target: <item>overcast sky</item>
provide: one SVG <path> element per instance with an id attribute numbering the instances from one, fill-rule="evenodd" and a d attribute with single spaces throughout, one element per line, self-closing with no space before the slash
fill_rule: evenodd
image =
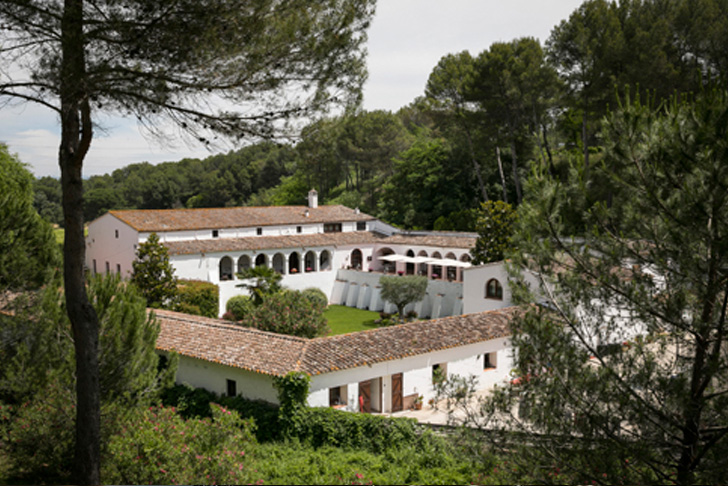
<path id="1" fill-rule="evenodd" d="M 442 56 L 466 50 L 476 54 L 488 48 L 493 42 L 506 41 L 525 36 L 537 37 L 543 43 L 549 36 L 551 29 L 581 4 L 582 0 L 379 0 L 376 15 L 369 31 L 368 54 L 369 78 L 364 89 L 364 108 L 368 110 L 382 109 L 395 111 L 422 95 L 429 74 Z M 197 146 L 160 147 L 159 142 L 146 140 L 138 131 L 135 122 L 116 118 L 102 118 L 101 123 L 106 133 L 97 131 L 84 166 L 85 176 L 107 173 L 131 163 L 146 161 L 153 163 L 179 160 L 186 157 L 204 158 L 212 154 Z M 0 110 L 0 139 L 30 167 L 36 176 L 61 176 L 57 164 L 57 156 L 60 127 L 54 114 L 43 108 L 31 104 Z"/>

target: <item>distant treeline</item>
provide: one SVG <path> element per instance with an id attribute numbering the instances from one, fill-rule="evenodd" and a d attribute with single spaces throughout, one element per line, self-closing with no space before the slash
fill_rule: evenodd
<path id="1" fill-rule="evenodd" d="M 572 158 L 585 158 L 587 169 L 600 161 L 600 129 L 603 116 L 629 96 L 657 106 L 674 95 L 701 91 L 704 85 L 726 77 L 728 66 L 728 3 L 717 0 L 625 0 L 618 2 L 589 0 L 553 29 L 544 46 L 530 37 L 495 43 L 477 55 L 464 52 L 445 55 L 432 70 L 423 95 L 396 113 L 383 111 L 357 112 L 318 121 L 305 128 L 297 145 L 265 142 L 202 160 L 190 159 L 156 165 L 145 163 L 129 165 L 108 175 L 91 177 L 85 184 L 85 216 L 90 221 L 110 209 L 133 208 L 150 209 L 247 205 L 304 204 L 307 190 L 317 188 L 322 203 L 342 203 L 406 228 L 473 230 L 472 210 L 486 199 L 501 199 L 517 205 L 528 195 L 527 176 L 534 167 L 557 175 L 569 172 Z M 35 204 L 41 215 L 61 225 L 60 183 L 46 176 L 35 182 Z M 611 198 L 601 192 L 599 181 L 595 180 L 594 198 Z M 565 215 L 567 219 L 578 225 L 579 215 Z"/>

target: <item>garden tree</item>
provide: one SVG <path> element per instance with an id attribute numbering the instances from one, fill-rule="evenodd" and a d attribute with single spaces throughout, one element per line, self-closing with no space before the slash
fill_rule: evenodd
<path id="1" fill-rule="evenodd" d="M 504 260 L 506 254 L 511 253 L 515 247 L 512 239 L 517 221 L 517 213 L 510 204 L 500 201 L 488 201 L 481 204 L 481 208 L 477 215 L 476 228 L 478 235 L 475 246 L 470 252 L 473 264 L 478 265 Z"/>
<path id="2" fill-rule="evenodd" d="M 168 249 L 161 243 L 156 233 L 151 233 L 145 242 L 139 244 L 135 259 L 132 263 L 132 269 L 131 282 L 136 285 L 140 292 L 147 302 L 147 306 L 155 308 L 163 308 L 174 303 L 178 293 L 177 286 L 178 282 L 174 274 L 174 269 L 169 261 Z"/>
<path id="3" fill-rule="evenodd" d="M 89 281 L 89 298 L 99 317 L 100 327 L 99 350 L 101 400 L 105 403 L 122 403 L 126 405 L 147 404 L 157 399 L 160 391 L 173 383 L 176 372 L 176 357 L 172 357 L 164 369 L 159 368 L 159 357 L 154 348 L 160 329 L 156 318 L 147 312 L 145 301 L 136 288 L 120 280 L 118 275 L 95 275 Z M 3 316 L 2 361 L 0 365 L 0 391 L 5 399 L 15 403 L 32 400 L 35 395 L 45 393 L 50 386 L 63 388 L 71 397 L 74 386 L 74 348 L 70 322 L 65 310 L 64 294 L 59 276 L 45 288 L 39 297 L 18 308 L 15 316 Z"/>
<path id="4" fill-rule="evenodd" d="M 400 319 L 404 319 L 404 309 L 409 304 L 418 302 L 423 299 L 426 293 L 428 282 L 427 278 L 423 276 L 410 275 L 404 276 L 384 276 L 380 278 L 381 294 L 382 299 L 395 305 Z"/>
<path id="5" fill-rule="evenodd" d="M 496 137 L 499 146 L 501 141 L 509 147 L 513 177 L 518 203 L 523 199 L 519 171 L 519 151 L 522 157 L 530 155 L 529 144 L 533 141 L 537 142 L 539 147 L 548 147 L 548 140 L 546 136 L 547 112 L 558 90 L 558 78 L 555 70 L 547 63 L 539 42 L 532 38 L 520 38 L 507 43 L 500 42 L 492 44 L 489 49 L 481 53 L 475 62 L 477 72 L 473 96 L 486 114 L 488 123 L 496 127 Z"/>
<path id="6" fill-rule="evenodd" d="M 460 131 L 465 135 L 469 154 L 483 202 L 488 200 L 488 193 L 484 182 L 480 163 L 476 155 L 473 137 L 474 126 L 477 122 L 477 115 L 474 111 L 472 101 L 477 74 L 475 66 L 475 61 L 468 51 L 464 51 L 458 54 L 449 54 L 440 59 L 437 65 L 429 76 L 426 88 L 426 98 L 432 101 L 433 111 L 437 111 Z"/>
<path id="7" fill-rule="evenodd" d="M 529 462 L 531 471 L 542 471 L 542 482 L 564 482 L 552 476 L 555 466 L 571 477 L 566 482 L 583 484 L 593 481 L 601 483 L 705 484 L 723 481 L 728 443 L 728 355 L 726 349 L 728 287 L 728 92 L 711 88 L 693 100 L 678 97 L 660 110 L 647 104 L 627 103 L 604 121 L 605 161 L 592 169 L 603 174 L 615 196 L 613 205 L 592 198 L 581 159 L 566 182 L 552 179 L 544 169 L 536 173 L 528 188 L 533 197 L 519 209 L 520 222 L 517 240 L 523 256 L 513 263 L 529 268 L 542 279 L 543 290 L 553 303 L 547 308 L 535 308 L 512 324 L 516 369 L 522 377 L 519 384 L 502 388 L 483 417 L 496 410 L 504 427 L 529 434 L 545 434 L 520 449 L 513 459 Z M 562 215 L 575 203 L 584 215 L 587 230 L 576 234 L 567 230 Z M 514 403 L 529 413 L 511 415 Z M 583 193 L 581 198 L 569 197 L 574 192 Z"/>
<path id="8" fill-rule="evenodd" d="M 217 318 L 219 314 L 219 287 L 210 282 L 195 280 L 179 280 L 177 283 L 176 301 L 174 305 L 174 310 L 181 312 L 213 318 Z"/>
<path id="9" fill-rule="evenodd" d="M 58 248 L 50 224 L 39 216 L 34 207 L 33 189 L 33 176 L 19 160 L 8 152 L 8 147 L 0 143 L 0 292 L 8 290 L 36 289 L 48 281 L 57 267 L 61 264 Z"/>
<path id="10" fill-rule="evenodd" d="M 441 138 L 431 138 L 424 133 L 419 135 L 411 147 L 394 159 L 394 173 L 381 188 L 381 194 L 378 204 L 378 213 L 381 218 L 393 224 L 409 228 L 432 228 L 436 219 L 460 209 L 470 203 L 469 193 L 461 186 L 469 184 L 469 176 L 461 171 L 462 168 L 453 157 L 447 142 Z"/>
<path id="11" fill-rule="evenodd" d="M 340 159 L 346 161 L 347 166 L 346 171 L 353 175 L 354 186 L 359 193 L 368 195 L 368 200 L 364 206 L 365 211 L 374 210 L 377 202 L 376 195 L 382 184 L 393 172 L 393 158 L 406 149 L 412 144 L 413 138 L 407 131 L 399 118 L 390 112 L 379 110 L 348 115 L 343 118 L 341 135 L 338 139 L 337 149 Z"/>
<path id="12" fill-rule="evenodd" d="M 163 2 L 144 0 L 126 2 L 81 0 L 10 0 L 0 3 L 2 58 L 5 74 L 0 80 L 0 94 L 6 100 L 37 103 L 57 113 L 62 126 L 59 159 L 62 180 L 65 236 L 64 251 L 64 277 L 69 316 L 73 325 L 77 364 L 76 482 L 99 484 L 99 448 L 98 319 L 87 297 L 84 279 L 83 187 L 82 166 L 93 138 L 93 122 L 100 111 L 136 117 L 151 132 L 164 130 L 169 119 L 183 132 L 207 144 L 217 133 L 236 139 L 272 136 L 278 130 L 292 127 L 286 122 L 321 111 L 336 101 L 349 102 L 356 100 L 364 77 L 365 31 L 373 14 L 373 0 L 327 0 L 313 3 L 301 0 L 258 0 L 242 3 L 219 0 Z"/>
<path id="13" fill-rule="evenodd" d="M 282 290 L 277 292 L 266 295 L 264 299 L 248 313 L 244 315 L 238 323 L 246 327 L 252 327 L 264 331 L 309 338 L 319 337 L 327 334 L 328 330 L 327 322 L 323 314 L 326 306 L 319 301 L 310 298 L 299 291 Z"/>
<path id="14" fill-rule="evenodd" d="M 618 61 L 625 45 L 615 3 L 604 0 L 587 0 L 565 20 L 555 27 L 546 43 L 546 48 L 550 62 L 555 66 L 565 83 L 570 106 L 581 115 L 581 143 L 586 169 L 589 169 L 589 150 L 595 130 L 591 125 L 605 113 L 608 101 L 613 99 L 613 73 L 618 71 Z"/>
<path id="15" fill-rule="evenodd" d="M 237 273 L 238 278 L 244 280 L 250 280 L 236 286 L 246 288 L 250 291 L 254 305 L 259 305 L 269 296 L 278 292 L 282 289 L 280 283 L 282 279 L 282 275 L 270 267 L 261 264 L 260 266 L 252 267 L 245 269 L 241 272 Z"/>

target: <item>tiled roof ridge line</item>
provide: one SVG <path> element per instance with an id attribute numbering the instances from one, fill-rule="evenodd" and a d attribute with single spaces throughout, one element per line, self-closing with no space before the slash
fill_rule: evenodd
<path id="1" fill-rule="evenodd" d="M 190 317 L 182 317 L 187 315 L 186 314 L 160 309 L 149 309 L 147 310 L 153 312 L 158 316 L 162 316 L 166 319 L 212 327 L 217 328 L 228 329 L 237 332 L 255 334 L 260 334 L 264 336 L 274 337 L 299 343 L 305 344 L 311 339 L 301 337 L 267 331 L 263 331 L 252 327 L 247 327 L 231 323 L 222 319 L 191 315 Z M 160 310 L 163 314 L 158 314 Z"/>

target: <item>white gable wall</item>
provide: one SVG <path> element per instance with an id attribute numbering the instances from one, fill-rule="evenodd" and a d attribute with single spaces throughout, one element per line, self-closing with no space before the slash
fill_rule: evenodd
<path id="1" fill-rule="evenodd" d="M 105 274 L 108 262 L 109 273 L 116 273 L 119 265 L 122 277 L 130 277 L 132 270 L 132 263 L 136 256 L 136 246 L 138 242 L 138 232 L 108 212 L 89 225 L 86 241 L 86 259 L 85 263 L 90 272 L 94 273 L 94 259 L 96 263 L 96 273 Z"/>

